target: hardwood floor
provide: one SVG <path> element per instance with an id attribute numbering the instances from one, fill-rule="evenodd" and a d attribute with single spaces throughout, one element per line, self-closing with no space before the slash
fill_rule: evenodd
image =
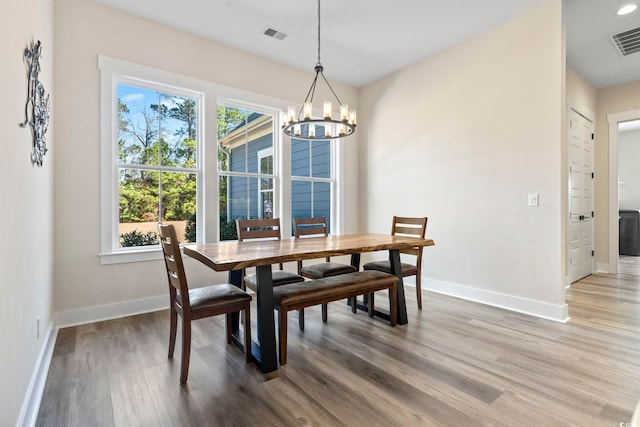
<path id="1" fill-rule="evenodd" d="M 593 275 L 573 285 L 568 292 L 571 322 L 561 324 L 428 292 L 424 296 L 424 309 L 418 312 L 413 289 L 407 289 L 409 324 L 392 328 L 384 321 L 369 318 L 362 311 L 354 315 L 343 301 L 329 304 L 329 324 L 322 324 L 319 306 L 306 310 L 306 330 L 298 331 L 296 313 L 290 313 L 288 364 L 266 377 L 252 364 L 246 365 L 240 352 L 225 342 L 223 316 L 194 322 L 189 383 L 179 386 L 179 341 L 173 361 L 166 358 L 169 325 L 168 310 L 60 330 L 37 422 L 37 426 L 281 426 L 616 426 L 629 421 L 640 396 L 640 265 L 636 258 L 622 261 L 620 275 Z M 375 301 L 381 305 L 387 300 L 382 294 Z"/>

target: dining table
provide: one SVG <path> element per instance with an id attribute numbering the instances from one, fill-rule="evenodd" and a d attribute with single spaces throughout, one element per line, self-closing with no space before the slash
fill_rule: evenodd
<path id="1" fill-rule="evenodd" d="M 306 238 L 286 238 L 277 240 L 225 241 L 217 243 L 189 244 L 183 247 L 184 254 L 197 260 L 217 272 L 227 271 L 229 283 L 241 287 L 242 270 L 252 267 L 256 267 L 257 285 L 256 297 L 257 303 L 257 335 L 257 341 L 252 341 L 252 348 L 244 351 L 251 351 L 254 362 L 265 373 L 276 371 L 278 367 L 274 314 L 272 273 L 272 264 L 276 264 L 338 256 L 350 255 L 352 265 L 359 269 L 361 253 L 380 251 L 388 251 L 392 273 L 398 277 L 397 298 L 397 324 L 403 325 L 408 323 L 401 268 L 400 250 L 434 245 L 434 240 L 414 237 L 369 233 L 360 233 Z M 234 340 L 238 345 L 239 316 L 235 315 L 232 326 Z M 375 314 L 385 317 L 383 312 L 376 310 Z"/>

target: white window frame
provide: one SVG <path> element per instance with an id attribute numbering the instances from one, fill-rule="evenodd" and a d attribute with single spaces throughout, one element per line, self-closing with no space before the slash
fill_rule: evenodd
<path id="1" fill-rule="evenodd" d="M 123 83 L 196 99 L 197 107 L 197 130 L 196 167 L 187 171 L 180 167 L 180 172 L 194 173 L 196 177 L 196 216 L 202 218 L 203 183 L 204 107 L 204 92 L 185 88 L 191 86 L 189 81 L 181 82 L 180 76 L 99 55 L 98 63 L 101 74 L 101 237 L 100 260 L 102 264 L 142 261 L 161 259 L 161 250 L 159 245 L 134 247 L 119 247 L 119 163 L 117 153 L 118 144 L 117 117 L 117 85 Z M 169 168 L 158 165 L 147 169 L 162 171 L 177 171 L 177 168 Z M 197 240 L 202 241 L 203 231 L 197 230 Z"/>
<path id="2" fill-rule="evenodd" d="M 272 147 L 261 150 L 257 152 L 258 161 L 258 173 L 263 176 L 262 165 L 262 159 L 271 156 L 273 165 L 275 165 L 275 160 L 273 147 Z M 267 190 L 263 190 L 259 184 L 259 190 L 260 196 L 259 200 L 261 200 L 264 205 L 264 194 L 270 192 L 274 196 L 271 198 L 275 200 L 275 180 L 272 180 L 272 188 Z M 258 215 L 261 220 L 264 216 L 264 206 L 258 210 L 259 214 Z M 274 179 L 277 170 L 273 166 L 274 173 Z M 273 205 L 271 209 L 276 209 Z M 275 205 L 275 202 L 272 204 Z"/>

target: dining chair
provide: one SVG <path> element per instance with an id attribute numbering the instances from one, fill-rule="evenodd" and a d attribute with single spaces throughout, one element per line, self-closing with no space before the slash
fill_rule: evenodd
<path id="1" fill-rule="evenodd" d="M 357 272 L 358 268 L 349 264 L 331 262 L 330 257 L 326 257 L 324 262 L 303 266 L 302 261 L 298 261 L 298 274 L 309 279 L 316 279 L 344 274 L 348 273 Z M 294 218 L 294 235 L 296 239 L 308 237 L 328 237 L 328 229 L 326 217 L 317 217 L 315 218 Z M 322 305 L 322 319 L 326 324 L 328 307 L 326 303 Z"/>
<path id="2" fill-rule="evenodd" d="M 393 218 L 391 235 L 398 235 L 425 238 L 428 217 L 404 217 L 394 216 Z M 423 247 L 418 247 L 405 250 L 400 250 L 400 253 L 416 256 L 416 264 L 401 263 L 402 273 L 402 277 L 416 276 L 416 292 L 418 309 L 422 309 L 421 275 Z M 391 273 L 391 267 L 389 259 L 380 261 L 370 262 L 363 265 L 363 270 L 376 270 Z"/>
<path id="3" fill-rule="evenodd" d="M 163 252 L 169 285 L 170 309 L 170 335 L 168 357 L 173 359 L 177 329 L 177 319 L 178 315 L 182 317 L 182 352 L 180 378 L 180 385 L 187 382 L 190 358 L 191 342 L 191 321 L 213 316 L 226 313 L 226 331 L 227 343 L 232 343 L 232 314 L 244 311 L 244 331 L 245 337 L 244 348 L 247 364 L 251 359 L 250 303 L 253 298 L 237 286 L 229 284 L 212 285 L 204 287 L 189 289 L 179 244 L 176 234 L 175 227 L 171 224 L 166 225 L 159 223 L 158 227 L 161 247 Z"/>
<path id="4" fill-rule="evenodd" d="M 271 219 L 237 219 L 236 224 L 238 239 L 239 242 L 251 240 L 281 240 L 281 227 L 279 218 Z M 272 270 L 272 277 L 273 287 L 277 286 L 305 281 L 305 278 L 297 274 L 283 270 L 283 263 L 279 263 L 279 270 Z M 242 284 L 254 291 L 257 291 L 257 274 L 246 274 L 246 270 L 242 269 L 242 275 L 243 277 Z M 304 330 L 304 311 L 302 308 L 299 312 L 299 324 L 300 330 Z"/>

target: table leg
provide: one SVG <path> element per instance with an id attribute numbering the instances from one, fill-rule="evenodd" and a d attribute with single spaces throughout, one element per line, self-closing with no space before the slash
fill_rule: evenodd
<path id="1" fill-rule="evenodd" d="M 408 323 L 408 319 L 405 299 L 403 281 L 399 250 L 389 250 L 389 259 L 391 267 L 391 272 L 398 277 L 399 280 L 397 288 L 397 324 L 403 325 Z"/>
<path id="2" fill-rule="evenodd" d="M 361 253 L 355 253 L 351 255 L 351 265 L 357 269 L 355 270 L 359 270 L 360 266 Z M 347 299 L 347 304 L 352 307 L 354 314 L 356 311 L 357 297 L 352 297 Z"/>
<path id="3" fill-rule="evenodd" d="M 256 267 L 257 281 L 257 343 L 253 342 L 251 351 L 256 363 L 265 374 L 277 370 L 277 357 L 274 315 L 273 293 L 272 270 L 271 265 L 266 265 Z"/>
<path id="4" fill-rule="evenodd" d="M 244 340 L 240 337 L 239 330 L 239 312 L 231 314 L 232 330 L 232 342 L 237 346 L 245 351 L 249 351 L 249 349 L 244 349 Z M 228 283 L 232 284 L 238 287 L 241 287 L 242 275 L 242 270 L 231 270 L 228 274 Z M 245 328 L 251 326 L 249 325 L 245 325 Z"/>

